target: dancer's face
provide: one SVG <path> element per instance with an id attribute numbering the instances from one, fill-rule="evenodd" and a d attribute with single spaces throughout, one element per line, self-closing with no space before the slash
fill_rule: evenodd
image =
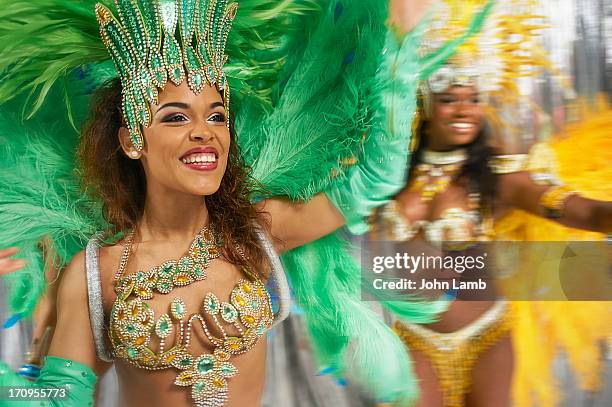
<path id="1" fill-rule="evenodd" d="M 482 127 L 484 110 L 479 98 L 478 90 L 473 86 L 453 86 L 443 93 L 433 94 L 429 131 L 427 135 L 430 149 L 441 151 L 450 150 L 470 143 L 474 141 Z"/>
<path id="2" fill-rule="evenodd" d="M 227 166 L 230 144 L 230 134 L 227 124 L 227 118 L 222 98 L 216 88 L 208 86 L 198 95 L 192 92 L 184 80 L 180 87 L 168 82 L 164 89 L 159 95 L 159 104 L 151 106 L 152 119 L 149 127 L 143 129 L 144 143 L 141 160 L 146 174 L 148 188 L 155 184 L 160 184 L 165 188 L 199 196 L 212 195 L 218 190 Z"/>

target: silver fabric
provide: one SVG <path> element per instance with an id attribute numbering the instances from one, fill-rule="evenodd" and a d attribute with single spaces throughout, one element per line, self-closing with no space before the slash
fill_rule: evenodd
<path id="1" fill-rule="evenodd" d="M 3 329 L 2 325 L 6 320 L 12 316 L 8 301 L 9 299 L 9 280 L 0 277 L 0 358 L 15 370 L 25 362 L 25 353 L 30 350 L 30 344 L 33 330 L 32 321 L 29 319 L 22 319 L 15 325 L 7 329 Z"/>
<path id="2" fill-rule="evenodd" d="M 350 383 L 343 385 L 337 384 L 331 375 L 321 375 L 309 340 L 305 322 L 303 317 L 299 312 L 294 312 L 281 324 L 272 329 L 268 336 L 268 349 L 266 382 L 261 407 L 375 407 L 376 403 L 356 386 Z"/>
<path id="3" fill-rule="evenodd" d="M 92 330 L 98 358 L 106 362 L 112 362 L 113 358 L 106 345 L 105 334 L 104 313 L 102 299 L 102 290 L 100 278 L 99 261 L 99 242 L 97 234 L 89 240 L 86 249 L 86 270 L 89 311 Z"/>
<path id="4" fill-rule="evenodd" d="M 291 301 L 290 290 L 284 269 L 277 253 L 276 252 L 272 243 L 263 230 L 258 227 L 257 232 L 260 241 L 270 261 L 272 267 L 271 280 L 268 285 L 274 290 L 274 295 L 277 299 L 279 308 L 275 314 L 272 327 L 286 319 L 290 313 Z"/>

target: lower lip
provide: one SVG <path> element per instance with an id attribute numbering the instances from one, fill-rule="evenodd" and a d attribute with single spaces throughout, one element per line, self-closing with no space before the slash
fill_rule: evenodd
<path id="1" fill-rule="evenodd" d="M 190 169 L 197 171 L 210 171 L 215 170 L 218 166 L 218 161 L 214 161 L 216 162 L 198 163 L 193 163 L 187 164 L 183 163 L 184 165 Z"/>

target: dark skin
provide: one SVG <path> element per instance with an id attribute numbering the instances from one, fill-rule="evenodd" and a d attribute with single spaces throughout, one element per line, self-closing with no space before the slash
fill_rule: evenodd
<path id="1" fill-rule="evenodd" d="M 443 93 L 434 95 L 432 104 L 429 131 L 426 135 L 430 149 L 436 151 L 450 151 L 474 141 L 483 123 L 484 108 L 479 99 L 477 90 L 473 87 L 453 87 Z M 472 372 L 473 387 L 466 400 L 466 407 L 510 407 L 510 390 L 514 357 L 510 339 L 508 335 L 480 355 Z M 420 220 L 432 221 L 440 218 L 445 210 L 451 208 L 468 209 L 467 179 L 459 179 L 429 202 L 423 202 L 419 192 L 411 191 L 407 188 L 400 192 L 395 199 L 399 204 L 402 216 L 410 223 Z M 496 220 L 512 209 L 519 209 L 541 216 L 540 197 L 550 187 L 536 184 L 527 171 L 498 176 L 498 193 L 496 197 L 493 216 Z M 612 203 L 593 200 L 576 195 L 567 199 L 562 217 L 555 220 L 561 225 L 604 233 L 612 232 Z M 474 321 L 492 306 L 493 302 L 455 301 L 437 322 L 429 325 L 430 329 L 440 332 L 454 332 Z M 411 350 L 415 363 L 415 370 L 420 380 L 421 394 L 417 407 L 439 407 L 443 406 L 437 375 L 430 361 L 423 353 Z M 421 233 L 416 239 L 424 239 Z"/>

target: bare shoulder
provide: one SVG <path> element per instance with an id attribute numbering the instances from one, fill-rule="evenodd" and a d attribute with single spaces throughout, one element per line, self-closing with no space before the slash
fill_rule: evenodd
<path id="1" fill-rule="evenodd" d="M 77 253 L 63 271 L 58 290 L 58 301 L 60 305 L 68 301 L 72 302 L 82 298 L 86 298 L 86 290 L 85 251 Z"/>

